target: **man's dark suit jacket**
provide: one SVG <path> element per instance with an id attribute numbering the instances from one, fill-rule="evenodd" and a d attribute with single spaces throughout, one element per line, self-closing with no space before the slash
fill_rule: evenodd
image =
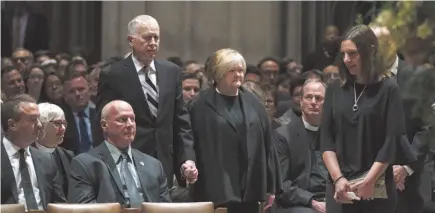
<path id="1" fill-rule="evenodd" d="M 61 106 L 65 114 L 65 118 L 68 124 L 67 128 L 66 129 L 63 141 L 60 145 L 62 147 L 73 152 L 76 155 L 80 154 L 81 147 L 79 130 L 78 130 L 75 118 L 73 113 L 71 109 L 65 104 Z M 94 108 L 89 108 L 89 119 L 91 126 L 91 135 L 89 135 L 93 141 L 93 146 L 95 146 L 99 144 L 99 143 L 95 142 L 100 139 L 96 137 L 94 133 L 96 132 L 97 128 L 102 128 L 97 124 L 99 124 L 99 120 L 97 120 L 96 112 Z"/>
<path id="2" fill-rule="evenodd" d="M 306 130 L 301 118 L 293 120 L 286 125 L 282 126 L 275 130 L 275 143 L 280 164 L 282 184 L 282 192 L 276 196 L 277 203 L 283 207 L 295 207 L 297 206 L 310 207 L 310 201 L 314 195 L 314 194 L 308 191 L 312 161 L 311 163 L 311 155 L 313 154 L 310 149 L 310 142 L 306 134 Z"/>
<path id="3" fill-rule="evenodd" d="M 68 178 L 70 169 L 69 166 L 72 159 L 75 156 L 73 152 L 58 146 L 59 147 L 56 147 L 54 152 L 59 156 L 60 162 L 57 164 L 60 164 L 61 168 L 59 168 L 60 180 L 62 181 L 62 185 L 63 191 L 66 197 L 68 194 Z M 37 148 L 36 143 L 32 144 L 33 147 Z M 57 160 L 55 156 L 53 160 Z"/>
<path id="4" fill-rule="evenodd" d="M 31 146 L 30 150 L 35 170 L 38 183 L 38 187 L 40 191 L 40 195 L 43 208 L 46 209 L 49 203 L 65 203 L 67 202 L 64 194 L 57 166 L 52 155 L 41 151 Z M 1 147 L 1 184 L 1 204 L 14 204 L 18 203 L 18 193 L 15 179 L 12 167 L 7 153 L 2 140 Z"/>
<path id="5" fill-rule="evenodd" d="M 430 182 L 430 176 L 427 170 L 425 170 L 425 165 L 429 151 L 427 140 L 420 136 L 424 133 L 423 125 L 420 119 L 412 116 L 413 101 L 405 98 L 403 99 L 406 121 L 407 135 L 412 148 L 417 157 L 417 161 L 409 165 L 410 168 L 414 170 L 414 173 L 406 179 L 405 190 L 398 193 L 399 199 L 398 206 L 396 212 L 399 213 L 419 213 L 423 207 L 424 202 L 430 200 L 431 191 Z M 407 65 L 404 61 L 399 59 L 397 78 L 397 82 L 403 94 L 407 88 L 407 81 L 412 78 L 413 72 L 412 66 Z"/>
<path id="6" fill-rule="evenodd" d="M 68 201 L 71 203 L 110 203 L 117 202 L 121 204 L 125 204 L 124 192 L 120 176 L 115 163 L 105 143 L 103 143 L 87 152 L 78 155 L 71 161 L 70 168 Z M 171 202 L 168 189 L 166 177 L 161 164 L 158 160 L 136 150 L 132 148 L 132 155 L 138 177 L 143 189 L 144 202 Z"/>
<path id="7" fill-rule="evenodd" d="M 180 78 L 180 71 L 178 66 L 166 61 L 154 60 L 155 66 L 157 73 L 157 83 L 159 90 L 158 111 L 158 115 L 155 120 L 150 111 L 131 55 L 129 57 L 114 64 L 110 70 L 102 70 L 99 77 L 98 94 L 96 105 L 99 118 L 103 106 L 113 100 L 123 100 L 127 102 L 132 106 L 136 116 L 136 137 L 132 144 L 132 147 L 142 152 L 157 158 L 162 164 L 167 177 L 169 187 L 172 187 L 174 172 L 178 180 L 181 186 L 186 183 L 180 178 L 180 168 L 182 163 L 187 160 L 195 160 L 195 155 L 193 149 L 193 139 L 191 133 L 190 118 L 188 113 L 185 108 L 182 94 Z M 98 133 L 99 141 L 104 141 L 100 128 L 98 128 Z"/>
<path id="8" fill-rule="evenodd" d="M 34 53 L 39 50 L 47 50 L 49 47 L 48 43 L 49 39 L 49 32 L 48 23 L 45 17 L 41 15 L 29 13 L 28 19 L 25 32 L 24 43 L 24 47 Z M 4 11 L 2 9 L 1 18 L 1 53 L 2 57 L 10 57 L 13 51 L 12 48 L 13 41 L 12 36 L 13 26 L 13 16 L 12 12 Z"/>
<path id="9" fill-rule="evenodd" d="M 295 105 L 293 101 L 291 100 L 288 100 L 284 101 L 279 101 L 276 107 L 276 110 L 275 117 L 280 117 L 289 110 L 291 110 L 294 106 Z"/>

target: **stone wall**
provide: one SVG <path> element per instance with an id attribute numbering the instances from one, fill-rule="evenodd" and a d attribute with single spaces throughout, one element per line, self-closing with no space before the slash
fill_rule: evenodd
<path id="1" fill-rule="evenodd" d="M 311 18 L 322 12 L 332 14 L 331 5 L 326 5 L 319 9 L 315 2 L 224 2 L 145 2 L 124 2 L 104 1 L 102 5 L 102 59 L 117 55 L 123 55 L 129 52 L 127 40 L 127 24 L 135 15 L 147 14 L 156 18 L 159 22 L 161 33 L 161 44 L 158 58 L 165 58 L 172 56 L 178 56 L 185 60 L 192 59 L 202 62 L 217 49 L 227 47 L 239 50 L 245 57 L 248 63 L 255 63 L 264 56 L 291 57 L 300 62 L 304 53 L 314 50 L 318 42 L 318 35 L 327 23 L 328 19 L 322 19 L 323 23 L 316 25 L 316 18 Z M 303 8 L 310 10 L 309 14 L 303 14 Z M 305 41 L 306 50 L 301 50 Z"/>

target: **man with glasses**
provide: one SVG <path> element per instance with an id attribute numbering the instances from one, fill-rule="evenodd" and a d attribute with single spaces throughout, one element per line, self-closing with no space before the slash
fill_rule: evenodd
<path id="1" fill-rule="evenodd" d="M 293 120 L 285 126 L 282 126 L 275 131 L 276 140 L 275 141 L 279 159 L 281 171 L 282 186 L 283 192 L 276 195 L 276 202 L 273 207 L 273 212 L 282 213 L 290 213 L 294 212 L 301 213 L 326 213 L 325 197 L 326 189 L 327 171 L 322 159 L 320 149 L 320 143 L 318 131 L 320 123 L 325 95 L 326 85 L 317 79 L 308 79 L 303 86 L 301 92 L 301 98 L 299 103 L 301 107 L 301 117 Z"/>
<path id="2" fill-rule="evenodd" d="M 13 52 L 12 57 L 12 62 L 23 75 L 28 71 L 28 69 L 33 62 L 33 55 L 29 50 L 22 48 L 18 48 Z"/>

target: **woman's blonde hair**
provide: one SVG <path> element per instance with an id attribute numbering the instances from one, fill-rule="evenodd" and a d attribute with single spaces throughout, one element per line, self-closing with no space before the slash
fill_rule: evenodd
<path id="1" fill-rule="evenodd" d="M 232 68 L 240 63 L 241 63 L 243 68 L 243 72 L 246 73 L 246 62 L 242 55 L 237 51 L 229 48 L 225 48 L 227 49 L 221 49 L 215 52 L 207 61 L 206 66 L 206 70 L 205 70 L 208 78 L 213 80 L 215 84 L 221 80 Z"/>

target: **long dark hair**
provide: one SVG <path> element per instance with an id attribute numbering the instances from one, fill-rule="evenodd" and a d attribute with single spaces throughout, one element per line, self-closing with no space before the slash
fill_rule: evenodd
<path id="1" fill-rule="evenodd" d="M 45 88 L 47 83 L 47 79 L 52 75 L 58 77 L 61 82 L 63 83 L 63 79 L 60 75 L 55 72 L 47 72 L 49 73 L 45 73 L 45 77 L 42 85 L 41 92 L 39 100 L 39 102 L 47 102 L 52 103 L 56 100 L 51 100 L 48 96 Z M 58 104 L 59 103 L 54 103 L 56 104 Z"/>
<path id="2" fill-rule="evenodd" d="M 378 40 L 376 36 L 372 30 L 368 26 L 364 25 L 356 25 L 349 29 L 345 34 L 342 39 L 342 41 L 348 40 L 352 41 L 356 45 L 361 63 L 361 76 L 364 82 L 368 84 L 373 83 L 379 82 L 380 78 L 385 74 L 385 69 L 383 65 L 383 61 L 378 53 Z M 340 51 L 339 55 L 341 60 L 338 63 L 341 85 L 343 85 L 349 80 L 353 81 L 355 77 L 350 74 L 343 60 L 345 55 Z M 341 50 L 341 43 L 340 48 Z"/>

